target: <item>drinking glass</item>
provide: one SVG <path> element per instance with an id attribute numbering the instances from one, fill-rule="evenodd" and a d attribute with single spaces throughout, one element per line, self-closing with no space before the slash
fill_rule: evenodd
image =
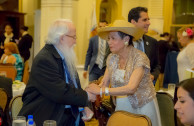
<path id="1" fill-rule="evenodd" d="M 56 123 L 56 121 L 54 120 L 45 120 L 43 124 L 43 126 L 57 126 Z"/>
<path id="2" fill-rule="evenodd" d="M 23 116 L 15 116 L 17 117 L 13 117 L 13 119 L 12 126 L 26 126 L 26 118 Z"/>
<path id="3" fill-rule="evenodd" d="M 170 83 L 169 85 L 168 83 L 168 92 L 174 97 L 175 86 L 176 88 L 175 84 Z"/>

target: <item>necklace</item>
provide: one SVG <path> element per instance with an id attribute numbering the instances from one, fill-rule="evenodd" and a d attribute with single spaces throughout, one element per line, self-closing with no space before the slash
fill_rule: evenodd
<path id="1" fill-rule="evenodd" d="M 119 58 L 118 64 L 118 68 L 121 69 L 126 70 L 127 65 L 129 60 L 129 56 L 128 54 L 127 60 L 125 60 L 121 65 L 121 63 Z"/>

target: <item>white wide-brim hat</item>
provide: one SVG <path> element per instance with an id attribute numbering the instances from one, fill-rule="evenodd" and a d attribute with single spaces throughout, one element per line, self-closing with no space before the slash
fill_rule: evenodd
<path id="1" fill-rule="evenodd" d="M 98 35 L 103 39 L 108 40 L 108 39 L 109 32 L 117 32 L 119 31 L 132 36 L 135 38 L 132 40 L 136 41 L 134 40 L 138 40 L 143 36 L 144 32 L 143 29 L 138 28 L 136 27 L 132 24 L 124 20 L 115 20 L 113 23 L 105 27 L 99 28 L 98 31 Z"/>

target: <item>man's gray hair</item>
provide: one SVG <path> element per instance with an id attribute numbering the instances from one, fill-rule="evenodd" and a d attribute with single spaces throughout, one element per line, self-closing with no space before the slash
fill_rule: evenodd
<path id="1" fill-rule="evenodd" d="M 59 43 L 60 39 L 61 36 L 67 34 L 69 32 L 69 28 L 68 24 L 73 22 L 69 19 L 58 19 L 54 21 L 50 27 L 48 31 L 47 39 L 46 39 L 45 43 L 47 44 L 51 44 L 55 45 Z"/>

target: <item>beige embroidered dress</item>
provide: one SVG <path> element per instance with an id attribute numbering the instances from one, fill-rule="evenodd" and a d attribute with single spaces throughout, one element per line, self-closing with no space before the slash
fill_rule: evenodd
<path id="1" fill-rule="evenodd" d="M 141 80 L 136 92 L 132 95 L 121 96 L 117 96 L 116 101 L 116 110 L 121 110 L 128 111 L 132 113 L 141 114 L 147 115 L 151 119 L 152 123 L 152 126 L 160 126 L 161 124 L 158 106 L 156 98 L 156 93 L 152 82 L 150 76 L 150 62 L 146 55 L 141 51 L 131 46 L 129 52 L 129 57 L 128 57 L 126 66 L 124 70 L 119 69 L 119 65 L 118 64 L 119 60 L 119 56 L 116 54 L 110 54 L 107 60 L 107 67 L 109 72 L 111 87 L 121 87 L 128 84 L 131 75 L 134 70 L 139 67 L 143 67 L 145 70 L 142 80 Z"/>

